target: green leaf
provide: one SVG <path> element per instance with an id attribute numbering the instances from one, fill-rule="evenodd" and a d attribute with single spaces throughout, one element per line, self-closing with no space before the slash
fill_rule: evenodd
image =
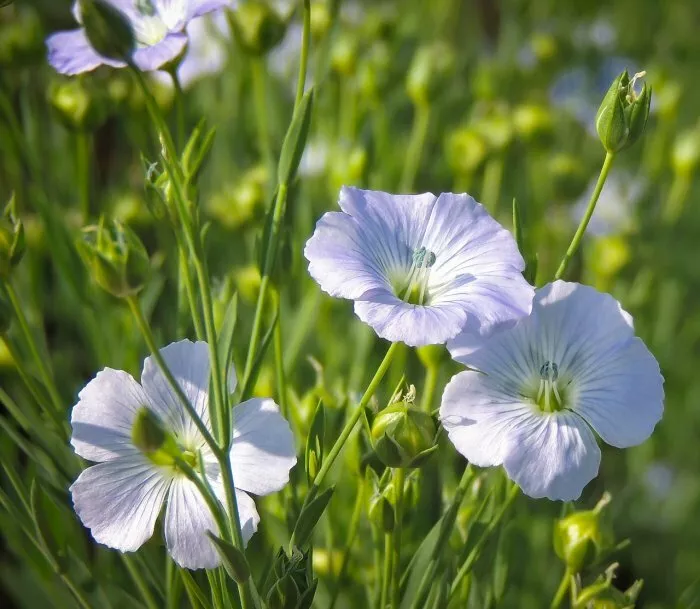
<path id="1" fill-rule="evenodd" d="M 222 372 L 226 378 L 231 367 L 233 356 L 233 338 L 237 322 L 238 312 L 238 296 L 235 292 L 227 307 L 221 326 L 218 330 L 218 349 L 219 361 L 223 368 Z"/>
<path id="2" fill-rule="evenodd" d="M 298 519 L 291 537 L 290 547 L 298 546 L 299 547 L 306 545 L 309 541 L 315 527 L 326 509 L 334 491 L 335 485 L 328 488 L 320 494 L 316 495 L 313 499 L 304 505 Z"/>
<path id="3" fill-rule="evenodd" d="M 311 483 L 322 464 L 323 458 L 323 450 L 325 434 L 325 409 L 322 401 L 320 399 L 318 404 L 311 423 L 306 445 L 305 454 L 305 467 L 309 483 Z"/>
<path id="4" fill-rule="evenodd" d="M 278 320 L 279 310 L 277 310 L 270 326 L 263 338 L 261 342 L 249 375 L 243 382 L 241 393 L 240 401 L 244 401 L 250 397 L 264 359 L 266 351 L 273 336 L 275 326 Z"/>
<path id="5" fill-rule="evenodd" d="M 306 142 L 308 134 L 313 104 L 313 89 L 309 89 L 303 97 L 294 114 L 283 143 L 278 169 L 278 184 L 289 184 L 296 174 Z"/>
<path id="6" fill-rule="evenodd" d="M 221 558 L 223 567 L 231 578 L 239 584 L 246 582 L 250 576 L 250 571 L 244 554 L 230 543 L 220 538 L 207 530 L 207 534 Z"/>
<path id="7" fill-rule="evenodd" d="M 495 560 L 493 566 L 493 577 L 492 586 L 493 594 L 496 604 L 500 604 L 505 592 L 508 576 L 509 541 L 508 531 L 506 525 L 499 528 L 496 550 Z"/>
<path id="8" fill-rule="evenodd" d="M 42 547 L 47 559 L 56 573 L 64 572 L 66 566 L 64 561 L 60 555 L 59 548 L 55 547 L 53 536 L 46 521 L 46 517 L 41 505 L 41 490 L 36 479 L 33 479 L 30 488 L 30 496 L 31 516 L 35 530 L 37 539 Z"/>

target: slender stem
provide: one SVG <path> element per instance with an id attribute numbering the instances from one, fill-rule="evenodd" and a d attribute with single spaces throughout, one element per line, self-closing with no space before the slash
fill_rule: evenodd
<path id="1" fill-rule="evenodd" d="M 662 220 L 667 224 L 672 225 L 679 219 L 683 211 L 686 200 L 692 183 L 690 175 L 680 173 L 676 173 L 673 181 L 665 204 L 662 210 Z"/>
<path id="2" fill-rule="evenodd" d="M 391 608 L 398 609 L 400 601 L 401 558 L 402 531 L 403 517 L 403 509 L 405 478 L 405 468 L 395 468 L 394 473 L 395 497 L 395 520 L 393 532 L 393 555 L 392 598 Z"/>
<path id="3" fill-rule="evenodd" d="M 415 114 L 408 148 L 400 185 L 401 192 L 409 192 L 413 190 L 414 184 L 424 147 L 430 120 L 430 106 L 421 104 L 415 107 Z"/>
<path id="4" fill-rule="evenodd" d="M 221 587 L 221 583 L 217 575 L 216 571 L 208 570 L 207 573 L 212 599 L 212 603 L 215 609 L 227 609 L 223 599 L 223 595 Z"/>
<path id="5" fill-rule="evenodd" d="M 198 308 L 198 302 L 195 293 L 190 272 L 189 263 L 185 248 L 180 245 L 178 248 L 179 252 L 178 265 L 179 269 L 179 278 L 178 295 L 179 299 L 186 295 L 189 306 L 190 314 L 194 325 L 196 338 L 203 339 L 205 335 L 202 325 L 201 317 Z M 182 293 L 184 287 L 184 296 Z M 178 305 L 182 304 L 179 301 Z"/>
<path id="6" fill-rule="evenodd" d="M 268 182 L 272 180 L 275 173 L 274 159 L 272 150 L 268 120 L 267 101 L 266 71 L 264 59 L 257 57 L 253 57 L 251 64 L 257 133 L 259 152 L 268 171 Z"/>
<path id="7" fill-rule="evenodd" d="M 59 575 L 66 586 L 70 591 L 74 597 L 77 603 L 84 609 L 92 609 L 92 606 L 83 595 L 79 588 L 64 574 Z M 149 606 L 149 609 L 157 609 L 157 605 L 152 605 L 154 606 Z"/>
<path id="8" fill-rule="evenodd" d="M 421 401 L 421 409 L 430 414 L 437 385 L 439 374 L 439 367 L 435 365 L 428 365 L 426 368 L 426 372 L 424 386 Z"/>
<path id="9" fill-rule="evenodd" d="M 309 53 L 310 31 L 310 21 L 311 17 L 310 0 L 303 0 L 303 27 L 301 47 L 300 66 L 298 77 L 294 108 L 298 107 L 303 97 L 306 79 Z"/>
<path id="10" fill-rule="evenodd" d="M 337 600 L 339 595 L 344 577 L 348 567 L 351 548 L 357 536 L 364 499 L 364 495 L 365 485 L 363 479 L 359 477 L 355 503 L 352 514 L 345 545 L 337 578 L 333 585 L 330 604 L 329 602 L 328 609 L 334 609 Z"/>
<path id="11" fill-rule="evenodd" d="M 487 525 L 455 577 L 451 585 L 450 596 L 453 596 L 459 588 L 460 583 L 465 576 L 470 573 L 486 543 L 501 521 L 511 505 L 518 496 L 520 491 L 519 486 L 513 485 L 507 496 L 506 500 L 494 517 Z"/>
<path id="12" fill-rule="evenodd" d="M 276 295 L 276 303 L 277 311 L 276 315 L 277 321 L 275 325 L 273 338 L 274 342 L 274 354 L 276 375 L 277 391 L 277 398 L 281 413 L 284 418 L 288 418 L 287 405 L 287 393 L 286 376 L 284 366 L 281 321 L 281 301 L 279 291 Z"/>
<path id="13" fill-rule="evenodd" d="M 49 394 L 51 401 L 56 412 L 61 415 L 65 414 L 64 406 L 55 384 L 52 373 L 47 363 L 47 358 L 42 357 L 40 353 L 35 339 L 30 329 L 21 304 L 11 283 L 7 280 L 3 285 L 28 348 L 37 368 L 41 380 Z"/>
<path id="14" fill-rule="evenodd" d="M 491 212 L 495 217 L 498 211 L 504 168 L 504 152 L 498 152 L 495 157 L 489 160 L 484 171 L 481 199 L 483 203 Z"/>
<path id="15" fill-rule="evenodd" d="M 217 444 L 209 431 L 200 418 L 179 384 L 170 371 L 157 346 L 149 325 L 143 314 L 142 310 L 138 301 L 135 297 L 129 297 L 126 300 L 149 349 L 158 366 L 190 417 L 208 445 L 214 451 L 218 450 Z"/>
<path id="16" fill-rule="evenodd" d="M 563 601 L 569 589 L 571 579 L 574 574 L 572 570 L 567 567 L 558 588 L 552 601 L 550 605 L 550 609 L 557 609 Z"/>
<path id="17" fill-rule="evenodd" d="M 176 69 L 172 68 L 169 72 L 173 82 L 175 92 L 174 95 L 174 102 L 176 117 L 176 144 L 178 149 L 182 150 L 184 146 L 185 134 L 184 100 L 184 92 Z"/>
<path id="18" fill-rule="evenodd" d="M 568 264 L 576 252 L 584 235 L 589 222 L 595 210 L 596 205 L 605 183 L 615 157 L 614 153 L 607 152 L 606 156 L 602 167 L 594 190 L 585 213 L 577 229 L 566 253 L 555 275 L 556 280 L 561 279 L 564 275 L 567 269 Z"/>
<path id="19" fill-rule="evenodd" d="M 79 187 L 79 196 L 81 215 L 84 224 L 88 223 L 90 216 L 91 164 L 92 135 L 89 132 L 81 131 L 76 134 L 76 161 L 77 183 Z"/>
<path id="20" fill-rule="evenodd" d="M 382 583 L 382 587 L 380 605 L 380 609 L 385 609 L 389 600 L 393 567 L 392 566 L 393 557 L 392 546 L 392 536 L 391 532 L 386 532 L 384 540 L 384 567 Z"/>
<path id="21" fill-rule="evenodd" d="M 122 554 L 122 560 L 125 566 L 141 595 L 145 605 L 149 609 L 159 609 L 159 606 L 155 600 L 146 582 L 138 568 L 133 563 L 131 557 Z"/>

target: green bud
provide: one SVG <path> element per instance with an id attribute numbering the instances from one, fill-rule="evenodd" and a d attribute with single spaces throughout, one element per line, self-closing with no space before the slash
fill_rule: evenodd
<path id="1" fill-rule="evenodd" d="M 358 43 L 357 38 L 347 33 L 342 33 L 335 40 L 331 50 L 330 62 L 333 69 L 339 74 L 346 76 L 350 76 L 354 74 L 356 66 L 356 58 L 358 54 Z"/>
<path id="2" fill-rule="evenodd" d="M 278 45 L 284 37 L 287 25 L 282 17 L 267 3 L 260 0 L 250 0 L 238 5 L 235 11 L 226 11 L 230 25 L 236 39 L 245 52 L 256 56 L 264 56 Z"/>
<path id="3" fill-rule="evenodd" d="M 63 81 L 54 81 L 49 88 L 48 99 L 61 122 L 69 129 L 80 131 L 92 131 L 99 127 L 107 118 L 109 103 L 104 93 L 97 89 L 87 87 L 85 79 L 71 79 Z"/>
<path id="4" fill-rule="evenodd" d="M 128 19 L 122 12 L 104 0 L 79 0 L 80 15 L 88 39 L 92 47 L 101 55 L 109 59 L 129 62 L 136 47 L 134 32 Z"/>
<path id="5" fill-rule="evenodd" d="M 589 565 L 605 550 L 609 547 L 609 537 L 603 529 L 601 521 L 601 511 L 612 499 L 606 492 L 593 510 L 577 512 L 557 521 L 554 530 L 554 548 L 556 553 L 573 572 L 578 573 L 584 567 Z"/>
<path id="6" fill-rule="evenodd" d="M 316 40 L 323 38 L 326 34 L 331 24 L 331 15 L 328 7 L 325 2 L 312 2 L 310 6 L 310 28 L 312 37 Z"/>
<path id="7" fill-rule="evenodd" d="M 684 131 L 678 135 L 673 145 L 671 153 L 671 163 L 676 174 L 689 177 L 693 172 L 697 166 L 700 159 L 700 128 L 697 127 L 692 129 Z"/>
<path id="8" fill-rule="evenodd" d="M 627 148 L 637 141 L 644 131 L 648 119 L 651 97 L 651 88 L 646 82 L 638 95 L 635 90 L 635 85 L 638 80 L 644 77 L 645 72 L 638 73 L 630 80 L 629 75 L 626 70 L 615 79 L 603 100 L 596 116 L 596 128 L 604 148 L 610 153 L 615 153 Z"/>
<path id="9" fill-rule="evenodd" d="M 624 592 L 616 588 L 612 584 L 618 564 L 614 563 L 600 576 L 591 584 L 579 591 L 574 588 L 574 607 L 578 607 L 590 609 L 633 609 L 643 585 L 643 580 L 638 580 Z"/>
<path id="10" fill-rule="evenodd" d="M 361 183 L 363 180 L 367 166 L 367 151 L 363 147 L 359 145 L 349 148 L 341 143 L 333 153 L 328 175 L 329 185 L 331 191 L 338 192 L 343 185 Z"/>
<path id="11" fill-rule="evenodd" d="M 7 279 L 11 273 L 12 269 L 18 265 L 22 258 L 26 249 L 26 241 L 23 223 L 18 217 L 16 213 L 16 207 L 14 194 L 8 203 L 0 220 L 0 279 Z"/>
<path id="12" fill-rule="evenodd" d="M 369 517 L 372 523 L 384 533 L 393 531 L 395 523 L 394 508 L 388 499 L 382 494 L 374 494 L 369 501 Z"/>
<path id="13" fill-rule="evenodd" d="M 382 41 L 374 43 L 362 60 L 358 67 L 357 82 L 358 89 L 364 97 L 379 101 L 382 95 L 390 84 L 391 53 L 389 45 Z"/>
<path id="14" fill-rule="evenodd" d="M 82 237 L 77 243 L 78 250 L 97 284 L 106 291 L 117 297 L 124 298 L 137 294 L 142 288 L 150 270 L 150 261 L 144 246 L 134 232 L 119 222 L 113 221 L 106 225 L 102 220 L 99 225 L 85 227 L 82 231 Z"/>
<path id="15" fill-rule="evenodd" d="M 310 609 L 315 594 L 318 580 L 313 579 L 308 563 L 309 559 L 309 552 L 303 553 L 295 547 L 291 556 L 287 556 L 283 549 L 280 549 L 275 559 L 267 582 L 266 605 L 269 609 Z"/>
<path id="16" fill-rule="evenodd" d="M 513 113 L 513 122 L 516 132 L 521 139 L 527 142 L 542 143 L 547 143 L 553 132 L 553 119 L 551 110 L 545 106 L 530 104 L 526 104 L 516 107 Z"/>
<path id="17" fill-rule="evenodd" d="M 151 410 L 145 407 L 141 407 L 136 414 L 132 428 L 132 442 L 141 452 L 147 455 L 153 454 L 162 449 L 166 442 L 168 436 L 159 419 Z"/>
<path id="18" fill-rule="evenodd" d="M 458 175 L 469 175 L 478 169 L 485 159 L 487 155 L 487 144 L 482 134 L 470 127 L 463 127 L 451 133 L 448 137 L 446 143 L 446 154 L 448 162 L 454 173 Z"/>
<path id="19" fill-rule="evenodd" d="M 571 200 L 581 195 L 587 185 L 589 177 L 580 159 L 570 154 L 564 153 L 557 153 L 548 160 L 546 165 L 547 173 L 551 179 L 554 196 L 557 200 Z"/>
<path id="20" fill-rule="evenodd" d="M 11 16 L 8 22 L 3 22 L 0 28 L 0 65 L 17 69 L 29 66 L 34 66 L 45 55 L 44 34 L 41 20 L 37 11 L 30 7 L 18 7 L 11 8 Z"/>
<path id="21" fill-rule="evenodd" d="M 372 424 L 371 437 L 373 447 L 380 460 L 389 467 L 418 467 L 435 449 L 436 426 L 434 420 L 428 413 L 418 410 L 405 401 L 392 404 L 377 414 Z"/>
<path id="22" fill-rule="evenodd" d="M 420 47 L 415 54 L 409 70 L 406 84 L 408 95 L 416 105 L 427 105 L 438 96 L 447 78 L 453 69 L 455 61 L 454 53 L 450 47 L 443 43 L 435 43 L 428 46 Z"/>

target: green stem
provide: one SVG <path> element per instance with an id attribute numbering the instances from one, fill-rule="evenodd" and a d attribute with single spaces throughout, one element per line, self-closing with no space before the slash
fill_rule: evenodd
<path id="1" fill-rule="evenodd" d="M 180 315 L 180 308 L 184 306 L 181 301 L 186 297 L 189 304 L 190 315 L 194 325 L 196 339 L 203 339 L 205 334 L 202 325 L 201 317 L 198 310 L 198 304 L 193 285 L 190 271 L 188 258 L 184 247 L 179 246 L 178 269 L 179 282 L 178 289 L 178 315 Z M 185 333 L 180 331 L 179 335 Z"/>
<path id="2" fill-rule="evenodd" d="M 682 214 L 687 197 L 692 183 L 691 176 L 686 174 L 676 173 L 673 181 L 665 204 L 662 210 L 662 218 L 665 223 L 669 225 L 675 224 Z"/>
<path id="3" fill-rule="evenodd" d="M 494 517 L 487 525 L 455 577 L 451 585 L 450 596 L 452 596 L 456 593 L 463 578 L 470 573 L 481 553 L 486 543 L 495 530 L 514 501 L 519 496 L 520 488 L 514 484 L 507 496 L 506 500 Z"/>
<path id="4" fill-rule="evenodd" d="M 143 312 L 137 299 L 133 296 L 126 299 L 128 305 L 144 338 L 148 348 L 160 369 L 163 374 L 207 444 L 212 450 L 217 451 L 218 447 L 214 439 L 209 431 L 202 421 L 177 381 L 173 376 L 161 354 L 157 346 L 149 325 L 143 314 Z"/>
<path id="5" fill-rule="evenodd" d="M 614 153 L 608 152 L 606 156 L 602 167 L 594 190 L 585 213 L 577 229 L 566 253 L 555 275 L 555 280 L 561 279 L 564 275 L 567 269 L 568 264 L 578 249 L 584 235 L 589 222 L 595 210 L 596 205 L 605 183 L 613 163 L 615 157 Z"/>
<path id="6" fill-rule="evenodd" d="M 176 143 L 178 150 L 182 150 L 185 144 L 185 138 L 184 93 L 180 80 L 177 74 L 177 70 L 173 67 L 169 72 L 173 82 L 175 92 L 174 95 L 174 102 L 176 118 Z"/>
<path id="7" fill-rule="evenodd" d="M 91 167 L 91 161 L 92 137 L 89 132 L 81 131 L 76 134 L 76 155 L 77 183 L 79 187 L 79 196 L 81 215 L 83 224 L 89 223 L 90 213 Z"/>
<path id="8" fill-rule="evenodd" d="M 251 62 L 251 66 L 254 101 L 258 143 L 259 151 L 268 172 L 268 184 L 272 180 L 275 173 L 274 159 L 272 150 L 268 120 L 267 103 L 266 69 L 264 59 L 259 57 L 254 57 Z"/>
<path id="9" fill-rule="evenodd" d="M 277 310 L 276 316 L 277 322 L 275 325 L 273 338 L 274 344 L 274 353 L 276 377 L 277 389 L 277 398 L 281 413 L 284 418 L 288 418 L 287 403 L 287 391 L 286 376 L 284 367 L 283 350 L 281 322 L 281 305 L 279 292 L 277 293 L 275 303 Z"/>
<path id="10" fill-rule="evenodd" d="M 563 601 L 569 589 L 571 579 L 574 574 L 572 570 L 567 567 L 558 588 L 552 601 L 550 605 L 550 609 L 557 609 Z"/>
<path id="11" fill-rule="evenodd" d="M 401 574 L 401 555 L 403 512 L 404 489 L 405 483 L 405 468 L 396 468 L 394 471 L 395 499 L 395 520 L 393 534 L 393 555 L 392 596 L 391 608 L 398 609 L 400 604 L 400 592 L 401 588 L 400 584 Z"/>
<path id="12" fill-rule="evenodd" d="M 409 192 L 413 190 L 414 184 L 424 147 L 430 120 L 430 106 L 423 104 L 415 106 L 415 114 L 403 172 L 400 184 L 400 188 L 401 192 Z"/>
<path id="13" fill-rule="evenodd" d="M 35 363 L 40 379 L 44 385 L 48 393 L 56 413 L 61 417 L 65 415 L 65 411 L 63 403 L 55 384 L 52 373 L 47 363 L 47 358 L 41 356 L 35 339 L 29 327 L 28 322 L 24 314 L 22 306 L 12 285 L 9 281 L 4 281 L 4 287 L 7 295 L 23 336 L 26 344 Z"/>
<path id="14" fill-rule="evenodd" d="M 428 365 L 426 368 L 426 372 L 421 403 L 421 408 L 426 412 L 430 413 L 432 409 L 432 405 L 436 389 L 439 376 L 439 367 L 434 365 Z"/>
<path id="15" fill-rule="evenodd" d="M 159 606 L 155 600 L 146 582 L 138 568 L 133 563 L 131 557 L 122 554 L 122 560 L 125 566 L 141 595 L 145 605 L 149 609 L 159 609 Z"/>
<path id="16" fill-rule="evenodd" d="M 496 216 L 499 205 L 504 167 L 503 152 L 498 152 L 496 156 L 488 161 L 484 171 L 483 182 L 481 197 L 481 202 L 491 211 L 492 215 Z"/>
<path id="17" fill-rule="evenodd" d="M 382 587 L 380 605 L 380 609 L 385 609 L 389 600 L 391 587 L 392 571 L 393 571 L 392 564 L 393 557 L 392 546 L 392 536 L 391 532 L 385 533 L 384 546 L 384 567 L 382 583 Z"/>
<path id="18" fill-rule="evenodd" d="M 300 67 L 298 77 L 294 108 L 298 107 L 303 97 L 306 79 L 309 53 L 311 11 L 310 6 L 310 0 L 303 0 L 303 26 L 300 61 Z"/>

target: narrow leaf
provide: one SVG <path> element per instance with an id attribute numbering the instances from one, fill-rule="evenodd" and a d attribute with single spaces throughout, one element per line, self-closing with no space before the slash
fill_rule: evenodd
<path id="1" fill-rule="evenodd" d="M 230 543 L 220 538 L 207 530 L 207 534 L 221 558 L 223 567 L 231 578 L 239 584 L 246 582 L 250 576 L 250 571 L 244 554 Z"/>
<path id="2" fill-rule="evenodd" d="M 319 401 L 312 420 L 307 440 L 305 454 L 305 465 L 307 476 L 311 483 L 322 463 L 323 459 L 323 450 L 325 434 L 325 410 L 322 401 Z"/>
<path id="3" fill-rule="evenodd" d="M 304 506 L 295 526 L 290 543 L 291 547 L 296 546 L 300 547 L 307 544 L 316 525 L 326 509 L 334 491 L 335 486 L 331 486 L 311 500 L 308 504 Z"/>
<path id="4" fill-rule="evenodd" d="M 310 124 L 313 102 L 313 89 L 310 89 L 303 97 L 292 118 L 292 120 L 284 140 L 280 157 L 278 168 L 278 184 L 289 184 L 296 174 L 307 139 Z"/>

